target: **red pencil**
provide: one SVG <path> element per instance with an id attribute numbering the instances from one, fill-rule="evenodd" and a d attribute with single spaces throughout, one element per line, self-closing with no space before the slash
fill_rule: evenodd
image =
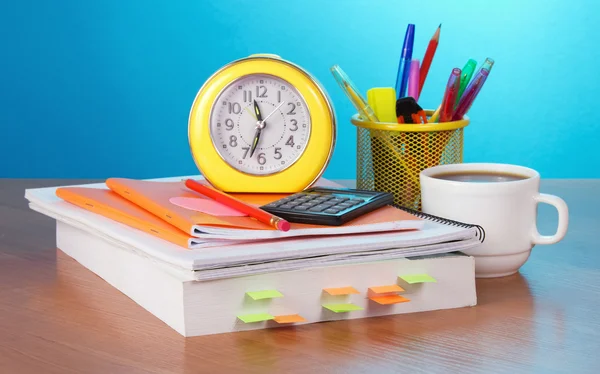
<path id="1" fill-rule="evenodd" d="M 441 29 L 441 23 L 437 29 L 430 41 L 423 59 L 422 62 L 420 73 L 419 92 L 422 92 L 423 87 L 432 61 L 439 42 L 439 38 Z"/>
<path id="2" fill-rule="evenodd" d="M 281 231 L 287 231 L 291 228 L 289 222 L 279 217 L 273 215 L 263 210 L 247 204 L 225 193 L 191 179 L 187 179 L 185 183 L 187 187 L 220 203 L 256 219 Z"/>

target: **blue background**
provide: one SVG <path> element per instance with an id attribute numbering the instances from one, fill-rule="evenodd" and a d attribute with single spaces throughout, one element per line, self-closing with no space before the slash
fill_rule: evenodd
<path id="1" fill-rule="evenodd" d="M 600 3 L 595 1 L 443 1 L 314 1 L 221 1 L 77 0 L 43 1 L 19 0 L 0 4 L 0 32 L 2 36 L 0 66 L 0 177 L 160 177 L 198 173 L 188 149 L 187 120 L 193 98 L 204 81 L 222 65 L 253 53 L 275 53 L 306 68 L 321 81 L 333 99 L 339 123 L 338 145 L 325 176 L 331 178 L 355 178 L 355 129 L 347 120 L 355 112 L 331 76 L 328 67 L 339 63 L 364 93 L 373 86 L 393 86 L 404 34 L 408 23 L 416 23 L 414 58 L 422 59 L 428 42 L 439 23 L 443 23 L 440 43 L 420 100 L 422 107 L 436 108 L 452 67 L 462 67 L 469 57 L 481 61 L 490 56 L 497 62 L 469 114 L 472 121 L 465 134 L 465 161 L 517 163 L 538 169 L 545 178 L 600 177 L 597 110 L 600 90 L 598 67 L 600 52 Z"/>

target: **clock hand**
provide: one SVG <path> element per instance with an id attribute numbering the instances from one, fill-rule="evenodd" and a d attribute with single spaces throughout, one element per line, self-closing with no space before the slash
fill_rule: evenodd
<path id="1" fill-rule="evenodd" d="M 264 122 L 262 119 L 262 115 L 259 108 L 258 104 L 255 99 L 254 102 L 254 113 L 255 111 L 257 121 L 256 130 L 252 145 L 250 152 L 250 157 L 252 157 L 258 144 L 262 130 L 263 127 L 264 129 Z"/>
<path id="2" fill-rule="evenodd" d="M 285 103 L 285 102 L 286 101 L 282 102 L 270 113 L 261 121 L 263 124 L 263 128 L 264 126 L 264 122 L 273 114 Z"/>
<path id="3" fill-rule="evenodd" d="M 253 140 L 252 147 L 250 151 L 250 157 L 252 157 L 257 146 L 259 141 L 262 130 L 266 125 L 265 121 L 281 107 L 285 102 L 280 103 L 276 108 L 263 119 L 261 114 L 260 109 L 255 99 L 254 102 L 254 107 L 257 119 L 258 119 L 255 136 Z"/>

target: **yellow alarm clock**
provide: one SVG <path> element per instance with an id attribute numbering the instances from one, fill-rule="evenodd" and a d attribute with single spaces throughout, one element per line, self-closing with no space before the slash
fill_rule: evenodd
<path id="1" fill-rule="evenodd" d="M 332 104 L 327 94 L 315 78 L 302 68 L 275 55 L 257 54 L 227 64 L 210 77 L 199 90 L 192 104 L 189 119 L 188 133 L 191 152 L 196 165 L 207 181 L 220 190 L 228 192 L 275 193 L 290 193 L 302 191 L 315 183 L 325 170 L 333 153 L 336 137 L 336 119 Z"/>

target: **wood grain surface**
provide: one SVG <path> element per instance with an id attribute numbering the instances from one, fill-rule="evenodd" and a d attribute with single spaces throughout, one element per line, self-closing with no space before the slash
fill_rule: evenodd
<path id="1" fill-rule="evenodd" d="M 559 195 L 566 200 L 570 210 L 570 227 L 566 238 L 559 244 L 535 247 L 531 257 L 518 274 L 503 278 L 477 280 L 478 305 L 473 307 L 358 320 L 320 323 L 311 325 L 189 338 L 183 338 L 128 298 L 55 248 L 55 221 L 29 209 L 23 193 L 26 188 L 92 182 L 77 180 L 0 180 L 0 373 L 320 373 L 600 373 L 600 209 L 600 180 L 550 180 L 542 182 L 542 192 Z M 556 224 L 556 212 L 542 205 L 538 222 L 541 233 L 552 234 Z"/>

